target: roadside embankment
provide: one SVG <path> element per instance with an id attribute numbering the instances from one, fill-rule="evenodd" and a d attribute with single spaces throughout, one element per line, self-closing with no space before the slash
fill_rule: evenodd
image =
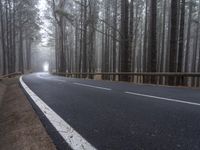
<path id="1" fill-rule="evenodd" d="M 15 79 L 7 79 L 0 81 L 0 137 L 0 150 L 56 150 L 55 146 L 52 142 L 45 129 L 40 121 L 38 117 L 35 113 L 18 84 L 18 78 L 13 78 Z"/>
<path id="2" fill-rule="evenodd" d="M 0 108 L 1 106 L 2 100 L 6 89 L 6 85 L 0 82 Z"/>

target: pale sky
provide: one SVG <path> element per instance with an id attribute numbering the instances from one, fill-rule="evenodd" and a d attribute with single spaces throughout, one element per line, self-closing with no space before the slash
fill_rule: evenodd
<path id="1" fill-rule="evenodd" d="M 47 1 L 45 0 L 39 0 L 38 7 L 40 11 L 40 17 L 43 23 L 41 26 L 41 28 L 40 32 L 42 36 L 42 40 L 41 43 L 42 45 L 46 45 L 48 41 L 48 35 L 44 29 L 48 30 L 47 28 L 49 25 L 50 24 L 48 20 L 47 19 L 46 20 L 44 16 L 47 4 Z"/>

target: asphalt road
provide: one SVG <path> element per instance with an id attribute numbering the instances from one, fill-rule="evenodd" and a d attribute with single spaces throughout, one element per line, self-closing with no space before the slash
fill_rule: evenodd
<path id="1" fill-rule="evenodd" d="M 53 76 L 46 73 L 36 73 L 28 75 L 22 77 L 23 80 L 30 89 L 39 97 L 54 111 L 87 141 L 97 149 L 101 150 L 200 150 L 200 90 L 198 89 L 181 88 L 144 85 L 136 85 L 128 83 L 104 81 L 86 80 Z M 54 133 L 54 128 L 49 127 L 48 121 L 42 121 L 51 135 L 58 147 L 58 149 L 70 149 L 64 144 L 62 145 L 61 139 L 58 134 L 51 134 Z M 41 117 L 43 113 L 39 112 L 40 116 Z M 37 107 L 35 111 L 40 111 Z"/>

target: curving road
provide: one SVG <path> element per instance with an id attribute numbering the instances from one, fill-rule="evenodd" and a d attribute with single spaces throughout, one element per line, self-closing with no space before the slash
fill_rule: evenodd
<path id="1" fill-rule="evenodd" d="M 156 86 L 148 85 L 136 85 L 128 83 L 104 81 L 86 80 L 53 76 L 47 73 L 36 73 L 23 76 L 21 80 L 21 84 L 25 91 L 31 103 L 38 114 L 44 125 L 59 149 L 77 149 L 120 150 L 200 150 L 200 89 L 194 89 Z"/>

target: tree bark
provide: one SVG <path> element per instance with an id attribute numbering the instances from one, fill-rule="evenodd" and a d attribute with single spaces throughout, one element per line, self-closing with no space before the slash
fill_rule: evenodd
<path id="1" fill-rule="evenodd" d="M 120 57 L 121 55 L 120 62 L 121 62 L 120 65 L 120 71 L 123 72 L 129 72 L 130 70 L 129 65 L 130 67 L 129 63 L 130 63 L 128 59 L 129 57 L 128 44 L 129 46 L 128 40 L 129 42 L 128 31 L 128 25 L 129 19 L 128 15 L 129 7 L 128 2 L 129 4 L 128 0 L 121 0 L 121 24 L 120 22 L 121 26 L 121 33 L 120 50 Z M 129 80 L 127 75 L 120 75 L 120 81 L 127 81 Z"/>
<path id="2" fill-rule="evenodd" d="M 3 57 L 2 55 L 3 59 L 3 75 L 7 74 L 6 73 L 6 56 L 5 41 L 5 37 L 4 26 L 4 22 L 3 11 L 2 0 L 0 0 L 0 10 L 1 24 L 1 39 L 2 49 Z"/>
<path id="3" fill-rule="evenodd" d="M 191 32 L 191 28 L 192 14 L 193 8 L 193 4 L 190 0 L 189 5 L 189 13 L 188 22 L 187 37 L 186 50 L 185 65 L 185 72 L 188 72 L 189 70 L 189 56 L 190 44 Z"/>
<path id="4" fill-rule="evenodd" d="M 171 3 L 171 32 L 170 49 L 170 53 L 169 70 L 171 72 L 176 72 L 176 63 L 177 45 L 178 47 L 177 39 L 178 23 L 178 10 L 177 12 L 178 4 L 178 0 L 173 0 Z M 169 83 L 169 85 L 174 85 L 175 82 L 175 78 L 174 77 L 170 77 L 168 81 Z"/>
<path id="5" fill-rule="evenodd" d="M 183 70 L 182 71 L 183 65 L 183 60 L 184 44 L 184 36 L 185 20 L 185 0 L 182 0 L 181 3 L 181 13 L 180 17 L 181 17 L 180 21 L 180 25 L 179 29 L 180 27 L 179 40 L 179 48 L 178 57 L 178 61 L 177 72 L 182 72 Z M 177 78 L 177 85 L 183 85 L 183 78 L 179 78 L 181 77 Z"/>
<path id="6" fill-rule="evenodd" d="M 148 64 L 147 71 L 150 72 L 156 72 L 157 58 L 157 28 L 157 0 L 151 0 L 150 16 L 150 20 L 149 29 L 150 30 L 148 44 Z M 156 79 L 155 77 L 151 77 L 151 83 L 157 84 L 156 83 Z"/>
<path id="7" fill-rule="evenodd" d="M 113 4 L 114 9 L 113 24 L 113 25 L 115 29 L 113 29 L 113 39 L 112 37 L 113 43 L 113 72 L 116 72 L 116 59 L 117 51 L 116 53 L 117 49 L 117 43 L 116 39 L 117 33 L 117 14 L 118 10 L 117 6 L 118 4 L 118 0 L 114 0 L 114 6 Z M 114 80 L 116 80 L 116 76 L 114 74 L 113 79 Z"/>

